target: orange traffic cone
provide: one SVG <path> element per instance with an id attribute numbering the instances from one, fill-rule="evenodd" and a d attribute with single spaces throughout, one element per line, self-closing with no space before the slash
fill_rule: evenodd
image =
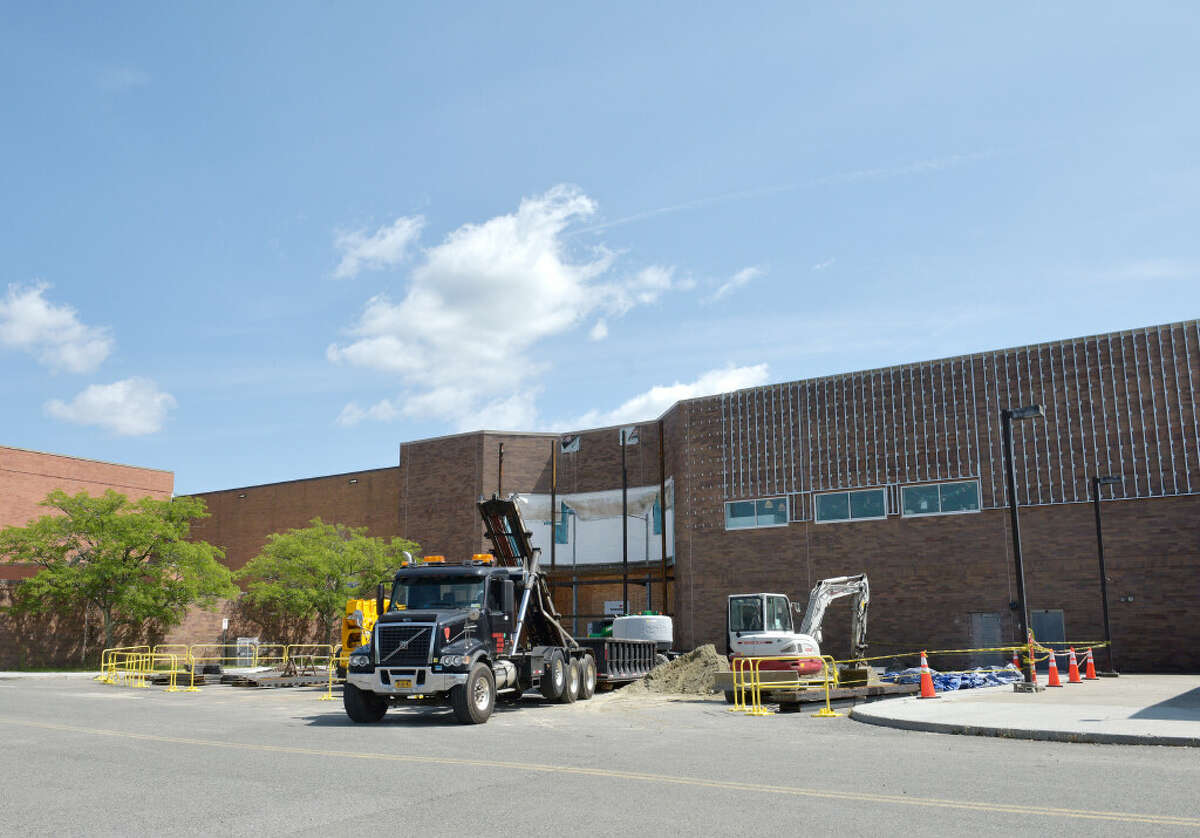
<path id="1" fill-rule="evenodd" d="M 1092 650 L 1089 646 L 1086 653 L 1086 663 L 1084 680 L 1098 680 L 1095 670 Z"/>
<path id="2" fill-rule="evenodd" d="M 1071 646 L 1070 651 L 1068 665 L 1068 683 L 1082 683 L 1080 676 L 1075 650 Z"/>
<path id="3" fill-rule="evenodd" d="M 1012 660 L 1012 666 L 1020 671 L 1020 662 L 1018 652 L 1014 649 Z"/>
<path id="4" fill-rule="evenodd" d="M 934 689 L 930 668 L 927 662 L 926 652 L 921 652 L 920 667 L 920 698 L 924 699 L 931 698 L 939 698 Z"/>
<path id="5" fill-rule="evenodd" d="M 1064 687 L 1060 680 L 1056 662 L 1056 652 L 1050 651 L 1049 656 L 1048 687 Z"/>

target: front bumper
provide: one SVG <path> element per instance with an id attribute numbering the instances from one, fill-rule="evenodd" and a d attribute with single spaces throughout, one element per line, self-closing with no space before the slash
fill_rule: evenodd
<path id="1" fill-rule="evenodd" d="M 429 667 L 408 667 L 400 668 L 380 667 L 371 672 L 347 672 L 346 681 L 363 690 L 385 696 L 399 696 L 424 695 L 449 691 L 452 687 L 466 683 L 467 673 L 455 673 L 435 672 Z M 396 683 L 402 680 L 410 682 L 412 687 L 397 687 Z M 384 677 L 385 673 L 387 677 L 386 683 Z"/>

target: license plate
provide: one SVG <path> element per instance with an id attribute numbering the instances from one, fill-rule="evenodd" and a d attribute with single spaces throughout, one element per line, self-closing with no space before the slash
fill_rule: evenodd
<path id="1" fill-rule="evenodd" d="M 412 688 L 412 679 L 396 679 L 394 682 L 394 687 L 402 689 L 407 689 Z"/>

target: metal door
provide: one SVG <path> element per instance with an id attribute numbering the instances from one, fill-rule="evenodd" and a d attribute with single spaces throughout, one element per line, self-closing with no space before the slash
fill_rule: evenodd
<path id="1" fill-rule="evenodd" d="M 971 648 L 992 648 L 1002 645 L 1002 637 L 1001 626 L 1002 615 L 997 612 L 972 612 L 970 616 L 971 620 Z M 1003 652 L 974 652 L 971 656 L 971 665 L 977 667 L 1002 666 L 1007 662 Z"/>
<path id="2" fill-rule="evenodd" d="M 1035 640 L 1044 644 L 1049 644 L 1051 648 L 1059 649 L 1063 648 L 1061 644 L 1065 639 L 1064 611 L 1060 609 L 1049 609 L 1047 610 L 1031 610 L 1030 615 L 1031 627 L 1034 633 Z M 1048 660 L 1038 664 L 1039 670 L 1048 670 Z"/>

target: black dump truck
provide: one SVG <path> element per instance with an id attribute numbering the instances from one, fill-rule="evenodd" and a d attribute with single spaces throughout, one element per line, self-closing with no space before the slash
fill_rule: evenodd
<path id="1" fill-rule="evenodd" d="M 412 702 L 449 704 L 461 724 L 481 724 L 488 720 L 497 702 L 518 703 L 526 691 L 536 689 L 547 700 L 568 703 L 591 698 L 598 686 L 613 686 L 638 679 L 655 667 L 655 642 L 601 638 L 574 639 L 562 626 L 539 568 L 538 557 L 514 497 L 481 500 L 478 506 L 492 550 L 457 564 L 427 560 L 398 570 L 392 583 L 390 608 L 383 612 L 384 584 L 377 591 L 378 618 L 368 645 L 355 649 L 349 657 L 343 697 L 346 714 L 356 723 L 378 722 L 390 707 Z"/>

